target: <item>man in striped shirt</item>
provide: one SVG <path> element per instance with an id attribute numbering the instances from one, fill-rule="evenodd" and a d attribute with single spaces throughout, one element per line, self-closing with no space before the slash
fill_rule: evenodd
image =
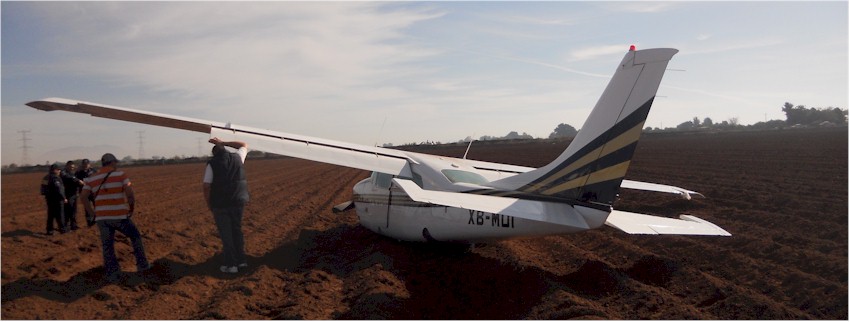
<path id="1" fill-rule="evenodd" d="M 106 278 L 110 281 L 115 281 L 119 276 L 120 268 L 117 261 L 114 248 L 114 232 L 119 231 L 130 239 L 136 259 L 136 265 L 139 272 L 152 268 L 146 258 L 140 233 L 130 218 L 134 212 L 135 199 L 130 180 L 125 172 L 117 168 L 118 160 L 113 154 L 107 153 L 102 156 L 102 168 L 95 174 L 85 179 L 85 185 L 80 197 L 84 204 L 87 211 L 94 214 L 100 233 Z M 94 195 L 93 202 L 89 199 L 89 195 Z"/>

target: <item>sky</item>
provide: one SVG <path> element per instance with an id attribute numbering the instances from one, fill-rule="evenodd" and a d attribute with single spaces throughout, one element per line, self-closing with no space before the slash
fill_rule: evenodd
<path id="1" fill-rule="evenodd" d="M 0 113 L 3 164 L 38 164 L 84 158 L 97 159 L 106 151 L 121 157 L 141 158 L 208 155 L 210 147 L 204 134 L 91 117 L 83 114 L 38 111 L 23 104 L 50 96 L 67 98 L 368 145 L 399 144 L 428 141 L 455 142 L 468 137 L 503 136 L 512 131 L 545 138 L 562 122 L 580 129 L 630 44 L 639 49 L 669 47 L 681 50 L 669 63 L 645 127 L 672 127 L 696 117 L 721 122 L 735 117 L 741 125 L 785 117 L 781 109 L 785 102 L 810 107 L 848 107 L 848 2 L 821 2 L 199 2 L 1 2 L 2 17 L 2 85 Z"/>

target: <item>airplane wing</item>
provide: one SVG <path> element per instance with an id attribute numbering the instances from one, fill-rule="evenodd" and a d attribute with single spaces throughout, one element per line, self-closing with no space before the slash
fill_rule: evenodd
<path id="1" fill-rule="evenodd" d="M 680 219 L 661 217 L 628 212 L 616 210 L 613 210 L 609 215 L 606 221 L 606 225 L 619 229 L 630 234 L 656 234 L 693 235 L 732 236 L 727 231 L 709 222 L 694 216 L 688 215 L 680 215 Z"/>
<path id="2" fill-rule="evenodd" d="M 409 163 L 416 163 L 403 152 L 398 150 L 360 145 L 231 124 L 132 109 L 60 98 L 48 98 L 27 103 L 28 106 L 45 111 L 53 111 L 57 110 L 87 114 L 98 117 L 205 133 L 226 140 L 240 140 L 249 144 L 250 149 L 355 168 L 401 176 L 410 177 Z M 536 168 L 465 159 L 457 160 L 469 164 L 480 171 L 489 180 L 496 180 L 533 170 Z M 678 194 L 687 200 L 693 195 L 704 196 L 697 192 L 674 186 L 628 180 L 623 180 L 621 187 L 625 188 Z"/>
<path id="3" fill-rule="evenodd" d="M 60 98 L 49 98 L 31 102 L 25 105 L 41 110 L 48 111 L 59 110 L 87 114 L 92 116 L 205 133 L 223 140 L 239 140 L 248 143 L 249 149 L 332 164 L 402 176 L 412 177 L 409 164 L 416 162 L 408 158 L 402 151 L 354 144 L 243 126 L 132 109 Z"/>

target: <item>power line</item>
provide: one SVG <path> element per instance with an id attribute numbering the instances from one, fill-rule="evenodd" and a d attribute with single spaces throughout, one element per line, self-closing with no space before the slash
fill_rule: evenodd
<path id="1" fill-rule="evenodd" d="M 198 157 L 202 157 L 202 138 L 197 138 L 198 143 L 198 151 L 197 155 Z"/>
<path id="2" fill-rule="evenodd" d="M 144 159 L 144 147 L 143 149 L 144 143 L 144 136 L 143 138 L 144 131 L 137 131 L 138 135 L 139 143 L 138 141 L 139 147 L 138 158 L 139 160 Z"/>
<path id="3" fill-rule="evenodd" d="M 28 141 L 32 140 L 27 137 L 27 134 L 31 132 L 30 130 L 22 130 L 17 132 L 22 134 L 22 139 L 20 140 L 24 143 L 21 147 L 22 151 L 22 156 L 21 165 L 28 165 L 29 163 L 28 150 L 33 147 L 28 145 Z"/>

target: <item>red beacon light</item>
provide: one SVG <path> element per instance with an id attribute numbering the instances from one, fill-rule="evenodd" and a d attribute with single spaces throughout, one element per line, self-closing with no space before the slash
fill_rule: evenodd
<path id="1" fill-rule="evenodd" d="M 635 45 L 631 45 L 629 49 L 629 51 L 636 51 L 636 47 Z"/>

